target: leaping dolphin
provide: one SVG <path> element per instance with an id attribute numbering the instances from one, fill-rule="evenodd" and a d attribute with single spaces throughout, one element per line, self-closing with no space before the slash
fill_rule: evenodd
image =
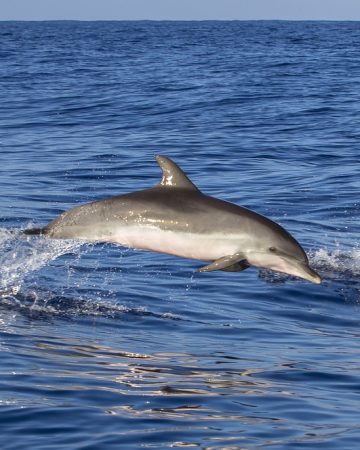
<path id="1" fill-rule="evenodd" d="M 165 253 L 182 257 L 207 261 L 211 263 L 197 270 L 204 273 L 215 270 L 241 271 L 251 266 L 269 269 L 305 279 L 317 284 L 321 282 L 320 276 L 310 268 L 307 256 L 298 242 L 281 226 L 265 217 L 248 209 L 203 194 L 174 162 L 167 157 L 158 155 L 156 159 L 163 172 L 161 182 L 154 187 L 140 191 L 116 196 L 75 207 L 61 214 L 42 229 L 25 229 L 24 233 L 29 235 L 40 234 L 51 238 L 74 239 L 114 243 L 129 247 Z"/>

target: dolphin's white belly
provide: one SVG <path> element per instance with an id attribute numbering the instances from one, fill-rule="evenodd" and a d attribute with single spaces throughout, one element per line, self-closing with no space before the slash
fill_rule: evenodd
<path id="1" fill-rule="evenodd" d="M 148 250 L 180 256 L 187 258 L 212 261 L 225 256 L 235 254 L 244 248 L 244 244 L 248 240 L 244 234 L 241 240 L 241 236 L 229 233 L 216 232 L 210 233 L 195 233 L 188 231 L 178 231 L 164 230 L 159 227 L 139 224 L 139 225 L 99 223 L 90 225 L 72 225 L 64 227 L 58 232 L 52 234 L 51 237 L 55 238 L 74 239 L 79 239 L 87 241 L 110 242 L 132 248 Z"/>
<path id="2" fill-rule="evenodd" d="M 142 226 L 123 226 L 113 231 L 112 236 L 105 240 L 115 243 L 133 248 L 143 249 L 195 259 L 209 260 L 214 260 L 224 256 L 236 253 L 239 249 L 236 241 L 233 236 L 222 234 L 197 234 L 189 232 L 185 232 L 164 230 L 156 227 Z"/>

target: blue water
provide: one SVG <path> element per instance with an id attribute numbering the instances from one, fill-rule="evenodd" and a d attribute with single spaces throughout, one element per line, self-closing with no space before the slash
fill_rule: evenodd
<path id="1" fill-rule="evenodd" d="M 36 23 L 0 22 L 0 424 L 2 449 L 120 449 L 195 447 L 205 449 L 356 449 L 360 438 L 360 144 L 360 23 L 282 22 L 54 22 Z M 241 273 L 195 273 L 201 262 L 103 244 L 91 245 L 33 237 L 24 238 L 10 231 L 44 225 L 62 211 L 81 203 L 152 186 L 161 179 L 154 155 L 159 152 L 175 159 L 203 192 L 246 206 L 279 222 L 297 238 L 307 251 L 312 265 L 325 279 L 320 285 L 253 268 Z"/>

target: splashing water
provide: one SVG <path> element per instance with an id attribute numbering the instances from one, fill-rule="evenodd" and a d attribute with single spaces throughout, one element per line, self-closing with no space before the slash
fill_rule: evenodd
<path id="1" fill-rule="evenodd" d="M 19 291 L 26 276 L 46 265 L 50 261 L 60 256 L 68 253 L 72 253 L 80 249 L 81 242 L 72 240 L 51 240 L 39 237 L 34 238 L 25 236 L 8 230 L 0 229 L 0 263 L 1 267 L 0 282 L 0 289 L 1 295 L 15 294 Z"/>
<path id="2" fill-rule="evenodd" d="M 356 279 L 360 274 L 360 248 L 355 248 L 348 250 L 344 250 L 340 248 L 333 249 L 335 250 L 320 249 L 309 254 L 310 263 L 314 268 L 320 271 L 325 279 L 335 280 L 342 279 L 340 280 L 349 279 Z"/>

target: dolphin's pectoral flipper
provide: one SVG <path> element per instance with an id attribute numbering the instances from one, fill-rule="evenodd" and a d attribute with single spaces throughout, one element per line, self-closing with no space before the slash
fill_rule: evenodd
<path id="1" fill-rule="evenodd" d="M 200 268 L 196 271 L 201 272 L 207 272 L 217 270 L 238 271 L 245 270 L 249 266 L 243 254 L 237 254 L 225 256 L 216 260 L 210 264 Z"/>
<path id="2" fill-rule="evenodd" d="M 222 269 L 221 270 L 229 272 L 239 272 L 245 270 L 250 267 L 250 266 L 246 260 L 242 260 L 230 266 L 226 267 Z"/>

